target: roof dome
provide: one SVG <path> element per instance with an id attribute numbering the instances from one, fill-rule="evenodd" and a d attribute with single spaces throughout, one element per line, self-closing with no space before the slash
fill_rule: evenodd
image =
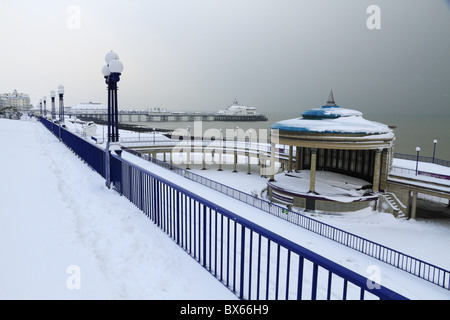
<path id="1" fill-rule="evenodd" d="M 335 103 L 333 93 L 331 90 L 329 98 L 326 104 L 320 108 L 314 108 L 303 112 L 300 118 L 280 121 L 272 125 L 270 129 L 276 129 L 284 131 L 310 132 L 315 133 L 328 133 L 351 134 L 379 134 L 392 133 L 392 130 L 386 125 L 364 119 L 361 112 L 354 110 L 342 108 Z"/>
<path id="2" fill-rule="evenodd" d="M 346 109 L 342 108 L 335 103 L 334 98 L 333 91 L 331 91 L 326 105 L 322 106 L 322 108 L 316 108 L 305 111 L 301 116 L 305 119 L 317 120 L 326 119 L 333 119 L 346 116 L 362 116 L 361 112 L 354 110 Z"/>

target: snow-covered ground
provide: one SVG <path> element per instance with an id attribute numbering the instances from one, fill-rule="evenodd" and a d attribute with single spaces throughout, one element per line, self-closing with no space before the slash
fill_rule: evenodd
<path id="1" fill-rule="evenodd" d="M 0 119 L 0 166 L 1 170 L 0 191 L 0 299 L 236 299 L 235 295 L 207 272 L 127 200 L 105 186 L 105 181 L 81 161 L 41 124 L 36 122 L 16 121 Z"/>
<path id="2" fill-rule="evenodd" d="M 0 260 L 0 298 L 117 299 L 235 299 L 234 295 L 200 266 L 124 198 L 105 187 L 104 180 L 80 161 L 39 123 L 0 120 L 0 144 L 2 155 L 0 162 L 3 173 L 0 186 L 1 252 L 5 259 Z M 125 157 L 163 176 L 193 188 L 206 197 L 212 197 L 217 202 L 268 228 L 353 270 L 364 274 L 369 266 L 376 264 L 380 266 L 382 284 L 413 299 L 450 299 L 450 292 L 304 230 L 294 225 L 233 200 L 134 156 L 124 153 Z M 450 242 L 450 224 L 448 220 L 397 220 L 391 215 L 367 210 L 341 215 L 315 215 L 315 218 L 450 270 L 450 257 L 447 253 Z M 249 193 L 261 191 L 267 182 L 257 174 L 247 175 L 246 165 L 239 168 L 239 172 L 231 174 L 232 165 L 224 165 L 224 171 L 218 172 L 215 167 L 204 171 L 199 166 L 192 166 L 192 171 Z M 69 290 L 66 282 L 76 276 L 79 269 L 82 289 Z M 73 274 L 66 273 L 69 266 L 75 266 L 75 270 Z"/>

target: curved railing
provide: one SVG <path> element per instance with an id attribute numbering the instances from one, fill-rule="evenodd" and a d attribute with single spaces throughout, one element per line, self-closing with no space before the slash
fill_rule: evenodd
<path id="1" fill-rule="evenodd" d="M 111 180 L 115 190 L 128 199 L 205 269 L 241 299 L 276 299 L 362 299 L 407 299 L 406 297 L 293 242 L 258 225 L 162 177 L 116 155 L 111 154 L 63 128 L 57 128 L 47 120 L 41 119 L 47 128 L 61 139 L 63 143 L 77 154 L 91 166 L 97 167 L 98 158 L 93 153 L 109 157 Z M 263 309 L 264 315 L 268 309 Z"/>
<path id="2" fill-rule="evenodd" d="M 450 271 L 377 243 L 319 221 L 266 200 L 259 198 L 215 181 L 196 174 L 190 171 L 152 157 L 148 157 L 147 160 L 153 163 L 170 170 L 189 179 L 197 182 L 245 203 L 269 213 L 329 239 L 365 254 L 369 256 L 405 271 L 448 290 L 450 290 Z M 123 147 L 124 150 L 140 157 L 144 156 L 140 153 L 131 149 Z"/>
<path id="3" fill-rule="evenodd" d="M 436 158 L 432 157 L 422 156 L 417 157 L 417 155 L 406 154 L 400 153 L 394 153 L 394 158 L 416 161 L 418 160 L 421 162 L 432 163 L 444 166 L 450 167 L 450 161 Z"/>
<path id="4" fill-rule="evenodd" d="M 293 211 L 289 210 L 278 205 L 245 193 L 202 176 L 194 174 L 190 171 L 170 164 L 154 158 L 149 158 L 148 160 L 160 166 L 171 170 L 189 179 L 200 183 L 230 196 L 243 202 L 288 221 L 322 236 L 396 267 L 448 290 L 450 290 L 450 272 L 442 268 L 413 257 L 340 229 Z M 46 119 L 42 119 L 42 123 L 53 133 L 60 138 L 63 142 L 83 159 L 90 166 L 105 178 L 104 162 L 105 160 L 105 151 Z M 140 153 L 123 147 L 123 149 L 142 157 Z"/>

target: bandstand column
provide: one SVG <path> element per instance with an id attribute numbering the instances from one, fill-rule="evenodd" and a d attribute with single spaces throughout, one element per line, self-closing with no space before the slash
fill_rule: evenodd
<path id="1" fill-rule="evenodd" d="M 187 150 L 186 157 L 186 169 L 189 170 L 190 170 L 191 153 L 191 150 L 190 145 Z"/>
<path id="2" fill-rule="evenodd" d="M 376 150 L 375 159 L 374 169 L 373 180 L 373 186 L 372 188 L 374 192 L 378 192 L 379 191 L 380 173 L 381 152 L 380 148 Z"/>
<path id="3" fill-rule="evenodd" d="M 289 147 L 289 153 L 288 168 L 288 172 L 292 172 L 292 168 L 293 156 L 293 147 L 291 144 Z"/>
<path id="4" fill-rule="evenodd" d="M 206 170 L 206 154 L 205 149 L 203 149 L 202 154 L 202 170 Z"/>
<path id="5" fill-rule="evenodd" d="M 296 153 L 295 170 L 298 171 L 302 168 L 301 158 L 302 159 L 301 155 L 302 149 L 301 147 L 296 146 Z"/>
<path id="6" fill-rule="evenodd" d="M 276 144 L 272 142 L 271 145 L 270 165 L 270 181 L 275 181 L 274 177 L 275 175 L 275 152 Z"/>
<path id="7" fill-rule="evenodd" d="M 222 171 L 222 149 L 218 151 L 219 160 L 218 158 L 219 166 L 218 171 Z"/>
<path id="8" fill-rule="evenodd" d="M 315 193 L 316 171 L 317 153 L 317 149 L 315 148 L 311 148 L 311 159 L 310 178 L 310 193 Z"/>

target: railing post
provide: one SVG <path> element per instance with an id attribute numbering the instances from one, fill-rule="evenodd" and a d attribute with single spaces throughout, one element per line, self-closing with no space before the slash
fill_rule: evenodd
<path id="1" fill-rule="evenodd" d="M 207 244 L 206 237 L 206 231 L 207 227 L 206 220 L 206 206 L 203 206 L 203 224 L 202 228 L 203 232 L 203 250 L 202 256 L 203 254 L 203 267 L 206 267 L 206 242 Z M 200 218 L 199 219 L 200 221 Z"/>
<path id="2" fill-rule="evenodd" d="M 242 224 L 241 226 L 241 248 L 240 267 L 240 291 L 239 298 L 242 299 L 243 297 L 244 290 L 244 286 L 245 258 L 245 228 Z"/>
<path id="3" fill-rule="evenodd" d="M 177 213 L 176 222 L 176 232 L 177 244 L 180 244 L 180 193 L 178 190 L 176 193 L 176 215 Z"/>
<path id="4" fill-rule="evenodd" d="M 111 184 L 111 170 L 110 159 L 110 152 L 109 147 L 110 149 L 110 144 L 109 139 L 106 145 L 105 156 L 105 171 L 106 185 L 110 190 Z"/>

